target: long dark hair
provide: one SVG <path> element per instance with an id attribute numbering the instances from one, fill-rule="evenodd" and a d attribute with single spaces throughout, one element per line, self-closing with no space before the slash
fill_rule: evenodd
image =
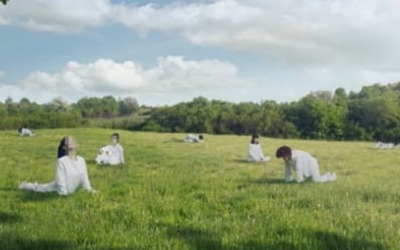
<path id="1" fill-rule="evenodd" d="M 63 137 L 59 144 L 58 149 L 57 159 L 58 158 L 60 158 L 66 155 L 66 153 L 65 146 L 67 137 Z"/>

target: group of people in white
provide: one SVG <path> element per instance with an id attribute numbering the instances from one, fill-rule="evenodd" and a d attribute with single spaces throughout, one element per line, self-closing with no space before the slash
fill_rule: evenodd
<path id="1" fill-rule="evenodd" d="M 77 144 L 74 138 L 70 136 L 65 136 L 60 142 L 58 148 L 57 155 L 55 179 L 51 182 L 43 184 L 39 184 L 36 182 L 22 182 L 19 186 L 19 190 L 27 190 L 39 192 L 56 192 L 60 195 L 68 195 L 73 193 L 80 187 L 89 192 L 97 192 L 91 187 L 84 158 L 76 154 Z M 320 176 L 318 161 L 308 153 L 300 150 L 293 150 L 287 146 L 282 146 L 277 149 L 276 156 L 284 161 L 284 182 L 296 181 L 300 183 L 307 179 L 311 179 L 314 182 L 327 182 L 336 180 L 336 173 L 326 173 Z M 110 135 L 110 144 L 101 148 L 100 149 L 95 159 L 96 163 L 100 165 L 114 165 L 125 164 L 123 148 L 119 142 L 119 133 L 114 133 Z M 248 156 L 247 160 L 250 162 L 265 162 L 270 160 L 270 156 L 265 156 L 258 141 L 259 135 L 252 135 L 248 150 Z M 200 142 L 204 142 L 204 137 L 201 135 L 188 134 L 184 140 L 184 142 L 196 143 Z M 291 179 L 294 172 L 295 178 Z"/>
<path id="2" fill-rule="evenodd" d="M 74 138 L 70 136 L 65 136 L 60 142 L 58 148 L 57 155 L 55 179 L 51 182 L 43 184 L 39 184 L 36 182 L 22 182 L 19 186 L 19 190 L 27 190 L 45 193 L 48 192 L 56 192 L 60 195 L 68 195 L 73 193 L 80 187 L 89 192 L 98 192 L 91 187 L 88 175 L 86 163 L 83 157 L 76 155 L 77 144 Z M 95 160 L 97 164 L 106 165 L 116 165 L 124 163 L 124 155 L 122 146 L 119 143 L 119 133 L 113 133 L 110 137 L 110 144 L 100 149 Z"/>

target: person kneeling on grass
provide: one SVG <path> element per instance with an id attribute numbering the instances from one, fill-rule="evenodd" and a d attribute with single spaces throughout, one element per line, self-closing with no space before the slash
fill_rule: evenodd
<path id="1" fill-rule="evenodd" d="M 264 154 L 258 141 L 259 136 L 257 134 L 253 134 L 251 139 L 248 150 L 248 156 L 247 160 L 250 162 L 265 162 L 270 160 L 270 157 L 266 156 L 264 156 Z"/>
<path id="2" fill-rule="evenodd" d="M 60 145 L 61 147 L 64 143 L 65 155 L 57 159 L 56 170 L 56 176 L 54 181 L 49 183 L 44 184 L 32 183 L 24 182 L 19 185 L 19 190 L 27 190 L 39 192 L 56 192 L 60 195 L 69 195 L 75 192 L 79 187 L 83 187 L 86 191 L 91 192 L 97 192 L 92 189 L 88 176 L 86 164 L 84 159 L 80 156 L 76 156 L 76 150 L 77 146 L 75 140 L 71 137 L 67 136 L 61 141 Z"/>
<path id="3" fill-rule="evenodd" d="M 306 178 L 310 178 L 314 182 L 327 182 L 336 180 L 336 173 L 327 173 L 323 175 L 320 175 L 319 170 L 319 166 L 317 160 L 308 153 L 300 150 L 293 150 L 287 146 L 283 146 L 278 148 L 276 152 L 276 158 L 282 158 L 284 162 L 284 174 L 285 182 L 292 182 L 291 176 L 292 170 L 296 173 L 296 180 L 298 183 L 303 182 Z"/>
<path id="4" fill-rule="evenodd" d="M 119 133 L 115 133 L 110 136 L 110 144 L 106 146 L 101 148 L 98 153 L 95 160 L 97 164 L 114 165 L 123 164 L 124 162 L 124 157 L 123 148 L 119 143 Z"/>

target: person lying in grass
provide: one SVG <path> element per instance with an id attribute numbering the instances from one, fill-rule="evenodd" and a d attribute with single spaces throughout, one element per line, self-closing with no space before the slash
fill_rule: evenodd
<path id="1" fill-rule="evenodd" d="M 270 160 L 270 157 L 266 156 L 264 156 L 264 154 L 262 150 L 258 140 L 259 136 L 257 134 L 253 134 L 248 149 L 248 156 L 247 160 L 250 162 L 265 162 Z"/>
<path id="2" fill-rule="evenodd" d="M 98 153 L 95 160 L 97 164 L 113 165 L 117 165 L 125 163 L 124 162 L 124 157 L 123 148 L 119 143 L 119 134 L 117 133 L 113 133 L 110 137 L 110 144 L 106 146 L 101 148 Z"/>
<path id="3" fill-rule="evenodd" d="M 189 143 L 195 143 L 204 142 L 204 136 L 200 134 L 200 135 L 191 134 L 187 134 L 184 140 L 184 142 Z"/>
<path id="4" fill-rule="evenodd" d="M 57 159 L 56 168 L 56 173 L 55 180 L 49 183 L 44 184 L 32 183 L 24 182 L 19 185 L 19 190 L 27 190 L 39 192 L 56 192 L 60 195 L 69 195 L 75 192 L 79 187 L 83 187 L 86 191 L 91 192 L 97 192 L 92 189 L 88 176 L 86 164 L 85 160 L 80 156 L 76 155 L 77 144 L 73 137 L 67 136 L 61 140 L 60 144 L 61 148 L 63 146 L 65 150 L 65 156 L 60 155 L 60 158 Z"/>
<path id="5" fill-rule="evenodd" d="M 296 175 L 296 181 L 299 183 L 304 181 L 305 179 L 310 178 L 314 182 L 325 182 L 332 181 L 336 180 L 336 173 L 327 173 L 321 176 L 319 170 L 319 165 L 317 159 L 313 157 L 308 153 L 300 150 L 293 150 L 287 146 L 282 146 L 277 149 L 276 154 L 276 158 L 282 158 L 284 162 L 284 176 L 285 182 L 291 182 L 292 180 L 291 175 L 293 170 Z"/>

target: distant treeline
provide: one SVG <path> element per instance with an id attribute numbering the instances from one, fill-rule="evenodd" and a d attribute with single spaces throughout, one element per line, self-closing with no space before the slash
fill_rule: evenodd
<path id="1" fill-rule="evenodd" d="M 185 132 L 219 134 L 230 134 L 247 135 L 255 133 L 268 137 L 335 140 L 374 140 L 399 142 L 400 138 L 400 83 L 384 85 L 377 84 L 363 87 L 359 93 L 352 92 L 347 95 L 343 88 L 338 88 L 334 92 L 326 91 L 313 92 L 297 101 L 286 103 L 278 103 L 274 101 L 248 102 L 235 103 L 217 100 L 208 100 L 203 97 L 198 97 L 189 102 L 180 103 L 172 106 L 154 107 L 139 106 L 135 98 L 127 98 L 123 100 L 117 100 L 111 96 L 100 98 L 84 98 L 73 104 L 68 105 L 60 99 L 55 99 L 50 104 L 39 105 L 24 98 L 18 102 L 14 102 L 9 98 L 4 103 L 0 103 L 0 129 L 14 129 L 25 124 L 32 128 L 48 128 L 90 126 L 103 126 L 123 129 L 164 132 Z"/>
<path id="2" fill-rule="evenodd" d="M 64 100 L 60 98 L 56 98 L 49 103 L 40 105 L 26 98 L 22 98 L 19 102 L 14 102 L 11 98 L 7 98 L 4 103 L 0 103 L 0 130 L 16 129 L 22 126 L 34 129 L 43 128 L 62 128 L 88 126 L 94 124 L 105 124 L 104 121 L 130 116 L 137 115 L 140 109 L 136 99 L 130 97 L 120 100 L 118 100 L 111 96 L 106 96 L 101 98 L 95 97 L 87 97 L 80 99 L 77 103 L 69 104 Z M 113 124 L 109 122 L 106 124 Z"/>

